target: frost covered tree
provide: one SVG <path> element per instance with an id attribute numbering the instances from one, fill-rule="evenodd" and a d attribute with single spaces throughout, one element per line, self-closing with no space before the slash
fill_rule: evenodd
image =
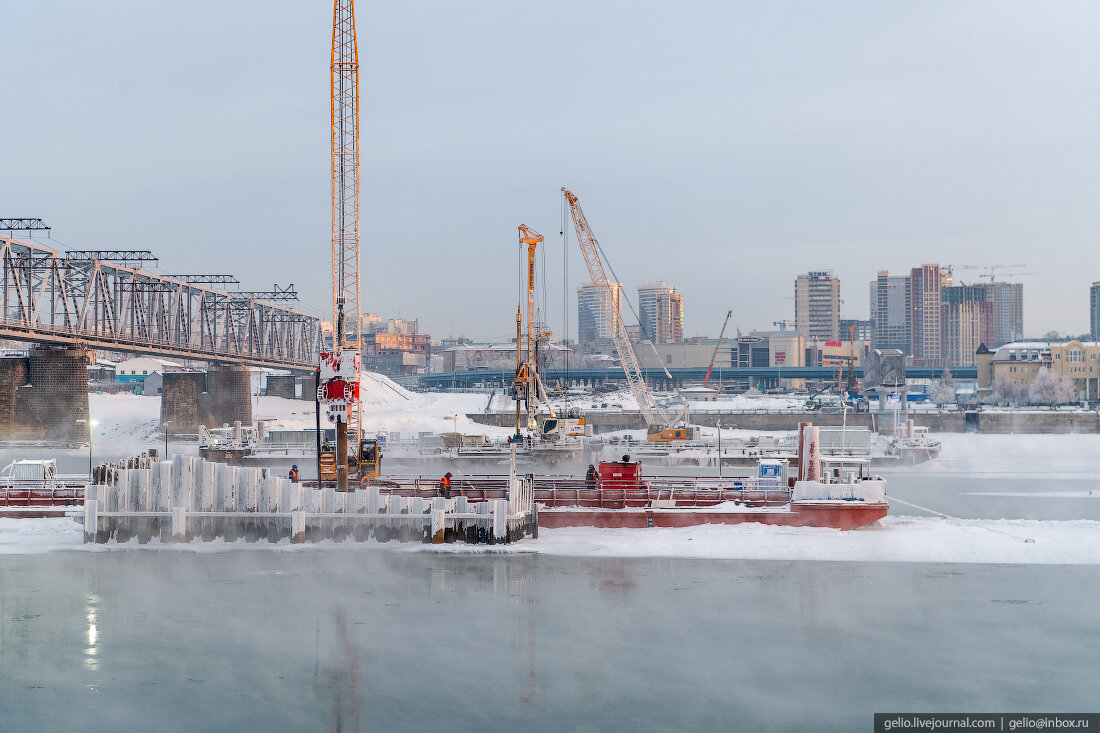
<path id="1" fill-rule="evenodd" d="M 928 398 L 935 404 L 941 407 L 956 400 L 956 390 L 950 370 L 945 368 L 940 379 L 929 386 L 927 393 Z"/>
<path id="2" fill-rule="evenodd" d="M 1033 404 L 1041 404 L 1053 407 L 1060 404 L 1072 401 L 1074 397 L 1074 387 L 1072 381 L 1064 376 L 1055 374 L 1048 367 L 1044 367 L 1039 370 L 1028 391 L 1028 400 Z"/>
<path id="3" fill-rule="evenodd" d="M 992 400 L 996 405 L 1011 406 L 1016 406 L 1026 401 L 1027 397 L 1026 390 L 1016 384 L 1004 376 L 1000 376 L 994 382 L 992 386 Z"/>

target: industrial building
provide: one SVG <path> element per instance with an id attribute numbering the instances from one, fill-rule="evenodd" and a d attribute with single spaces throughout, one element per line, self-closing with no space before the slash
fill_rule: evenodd
<path id="1" fill-rule="evenodd" d="M 818 271 L 807 273 L 798 277 L 795 283 L 795 315 L 796 329 L 803 337 L 833 340 L 840 338 L 840 282 L 831 271 Z"/>

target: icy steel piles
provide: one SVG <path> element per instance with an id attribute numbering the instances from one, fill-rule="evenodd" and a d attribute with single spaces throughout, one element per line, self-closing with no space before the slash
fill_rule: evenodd
<path id="1" fill-rule="evenodd" d="M 381 494 L 376 485 L 338 493 L 333 487 L 317 488 L 291 482 L 264 469 L 239 467 L 176 455 L 168 462 L 100 467 L 84 504 L 84 542 L 127 543 L 214 541 L 316 542 L 325 540 L 344 542 L 380 541 L 502 543 L 537 535 L 537 525 L 529 479 L 516 479 L 509 499 L 472 502 L 465 497 L 432 499 Z"/>

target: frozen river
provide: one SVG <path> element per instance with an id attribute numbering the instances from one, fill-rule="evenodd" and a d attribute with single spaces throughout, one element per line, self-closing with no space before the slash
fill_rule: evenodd
<path id="1" fill-rule="evenodd" d="M 241 550 L 211 553 L 138 550 L 0 556 L 0 730 L 520 730 L 868 730 L 873 712 L 1093 710 L 1100 654 L 1094 619 L 1100 591 L 1096 567 L 555 558 L 537 555 L 454 554 L 376 549 L 287 551 Z"/>
<path id="2" fill-rule="evenodd" d="M 62 520 L 8 520 L 0 529 L 0 731 L 105 730 L 703 730 L 867 730 L 875 711 L 1095 711 L 1095 681 L 1100 673 L 1100 639 L 1095 632 L 1095 610 L 1100 602 L 1100 548 L 1094 521 L 1100 518 L 1100 436 L 949 436 L 938 462 L 888 473 L 894 515 L 879 526 L 849 533 L 749 526 L 646 533 L 559 530 L 508 551 L 436 552 L 422 546 L 65 549 L 79 543 L 79 528 Z M 948 521 L 911 505 L 965 519 Z M 70 451 L 65 460 L 78 465 L 82 452 Z"/>

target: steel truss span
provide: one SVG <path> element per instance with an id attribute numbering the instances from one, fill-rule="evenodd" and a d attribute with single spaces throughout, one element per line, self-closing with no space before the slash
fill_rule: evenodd
<path id="1" fill-rule="evenodd" d="M 98 259 L 75 260 L 42 245 L 0 237 L 3 311 L 0 315 L 0 338 L 49 343 L 82 345 L 90 348 L 163 355 L 207 361 L 315 370 L 320 346 L 319 318 L 303 312 L 221 291 L 173 277 L 158 275 Z"/>

